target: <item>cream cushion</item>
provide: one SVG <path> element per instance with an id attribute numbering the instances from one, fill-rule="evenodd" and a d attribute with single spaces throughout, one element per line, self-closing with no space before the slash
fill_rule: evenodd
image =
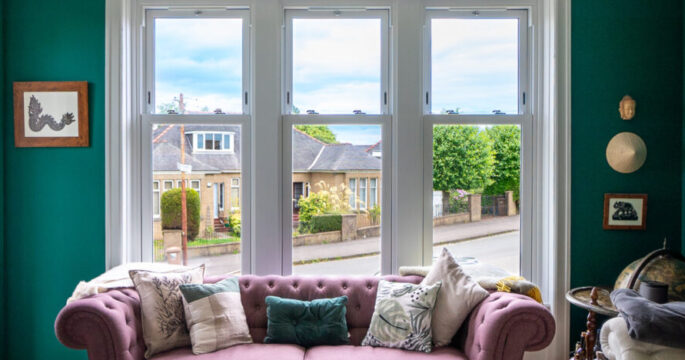
<path id="1" fill-rule="evenodd" d="M 431 285 L 441 281 L 442 285 L 437 298 L 432 319 L 432 332 L 433 342 L 436 347 L 448 345 L 462 324 L 473 308 L 490 294 L 468 275 L 464 271 L 458 264 L 448 249 L 444 247 L 440 256 L 421 283 L 423 285 Z"/>
<path id="2" fill-rule="evenodd" d="M 601 329 L 600 336 L 600 343 L 602 347 L 602 351 L 607 358 L 611 360 L 679 360 L 685 359 L 685 350 L 657 345 L 635 340 L 630 337 L 626 323 L 624 319 L 620 317 L 616 317 L 605 322 Z"/>

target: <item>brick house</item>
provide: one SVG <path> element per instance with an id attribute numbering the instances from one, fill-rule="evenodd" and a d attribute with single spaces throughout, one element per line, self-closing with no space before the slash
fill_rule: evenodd
<path id="1" fill-rule="evenodd" d="M 345 185 L 353 192 L 349 203 L 353 209 L 363 210 L 380 204 L 381 170 L 381 144 L 367 145 L 337 144 L 327 144 L 293 128 L 293 212 L 295 220 L 299 211 L 296 200 L 320 189 L 315 185 L 322 181 L 331 186 Z M 199 192 L 201 207 L 201 235 L 208 226 L 214 226 L 216 220 L 229 216 L 232 212 L 239 211 L 242 180 L 240 163 L 241 145 L 241 127 L 233 125 L 185 125 L 185 164 L 192 165 L 192 173 L 186 176 L 187 186 Z M 162 239 L 160 212 L 161 195 L 166 191 L 181 186 L 179 166 L 180 160 L 180 125 L 164 125 L 153 129 L 153 239 Z"/>

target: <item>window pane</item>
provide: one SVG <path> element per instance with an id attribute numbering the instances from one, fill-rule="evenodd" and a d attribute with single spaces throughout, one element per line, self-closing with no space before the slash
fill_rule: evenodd
<path id="1" fill-rule="evenodd" d="M 359 181 L 359 207 L 362 209 L 366 208 L 366 179 L 362 177 Z"/>
<path id="2" fill-rule="evenodd" d="M 293 57 L 292 81 L 293 91 L 292 97 L 293 113 L 304 113 L 310 110 L 323 114 L 351 114 L 356 110 L 371 114 L 380 114 L 381 108 L 381 19 L 366 18 L 364 19 L 293 19 L 292 39 Z"/>
<path id="3" fill-rule="evenodd" d="M 216 109 L 220 109 L 225 113 L 242 114 L 242 19 L 198 18 L 156 18 L 154 38 L 155 70 L 155 109 L 157 113 L 167 113 L 170 109 L 182 114 L 213 114 Z"/>
<path id="4" fill-rule="evenodd" d="M 182 176 L 190 186 L 186 187 L 188 216 L 188 265 L 206 264 L 207 275 L 215 275 L 240 272 L 241 213 L 239 201 L 229 209 L 224 209 L 223 202 L 224 184 L 239 183 L 241 175 L 240 142 L 241 127 L 237 125 L 155 125 L 152 135 L 153 157 L 153 180 L 158 181 L 163 178 L 175 178 L 180 184 Z M 153 224 L 154 262 L 180 263 L 182 258 L 180 228 L 181 228 L 180 205 L 175 208 L 171 205 L 165 206 L 165 199 L 170 200 L 174 197 L 180 199 L 181 187 L 171 190 L 172 181 L 164 181 L 164 187 L 170 186 L 161 196 L 161 218 L 151 218 Z M 235 134 L 235 152 L 195 152 L 189 140 L 195 133 L 209 131 L 213 133 L 230 132 Z M 191 173 L 183 175 L 178 169 L 178 162 L 191 166 Z M 180 146 L 182 136 L 186 141 L 185 155 L 182 162 Z M 179 200 L 168 202 L 172 204 L 181 204 Z"/>
<path id="5" fill-rule="evenodd" d="M 359 185 L 359 176 L 371 176 L 380 179 L 382 174 L 382 162 L 380 158 L 373 156 L 370 149 L 381 140 L 381 125 L 322 125 L 315 128 L 296 125 L 292 132 L 292 164 L 293 274 L 335 274 L 375 275 L 380 273 L 380 207 L 366 210 L 357 210 L 353 205 L 360 200 L 354 189 Z"/>
<path id="6" fill-rule="evenodd" d="M 376 206 L 377 200 L 377 190 L 376 186 L 377 182 L 377 179 L 373 178 L 374 179 L 370 179 L 369 201 L 369 209 L 371 210 Z"/>
<path id="7" fill-rule="evenodd" d="M 203 149 L 204 147 L 204 135 L 202 134 L 198 134 L 198 141 L 197 146 L 198 144 L 198 149 Z"/>
<path id="8" fill-rule="evenodd" d="M 155 216 L 159 216 L 160 212 L 160 193 L 159 182 L 155 181 L 154 183 L 153 181 L 153 215 Z"/>
<path id="9" fill-rule="evenodd" d="M 431 49 L 432 113 L 447 113 L 452 111 L 463 114 L 484 114 L 501 113 L 518 114 L 519 50 L 519 29 L 518 19 L 431 19 Z"/>
<path id="10" fill-rule="evenodd" d="M 231 150 L 231 145 L 230 136 L 229 134 L 225 134 L 223 138 L 223 149 L 227 150 Z"/>
<path id="11" fill-rule="evenodd" d="M 520 173 L 520 144 L 521 134 L 520 127 L 516 125 L 477 126 L 465 125 L 435 125 L 433 131 L 433 250 L 434 258 L 438 256 L 442 247 L 446 247 L 459 256 L 457 260 L 469 265 L 483 264 L 517 275 L 520 271 L 520 217 L 519 213 Z"/>
<path id="12" fill-rule="evenodd" d="M 221 144 L 222 138 L 221 134 L 214 134 L 214 149 L 216 150 L 220 150 L 222 149 L 222 145 Z"/>

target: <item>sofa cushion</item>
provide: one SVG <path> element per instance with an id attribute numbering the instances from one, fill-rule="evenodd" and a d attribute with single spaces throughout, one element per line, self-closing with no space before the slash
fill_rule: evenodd
<path id="1" fill-rule="evenodd" d="M 305 354 L 304 360 L 374 360 L 381 359 L 404 360 L 467 360 L 464 354 L 454 347 L 444 347 L 436 348 L 430 353 L 425 353 L 396 349 L 375 347 L 343 345 L 341 346 L 319 346 L 308 349 Z"/>
<path id="2" fill-rule="evenodd" d="M 183 284 L 179 287 L 183 297 L 184 310 L 186 321 L 190 334 L 193 352 L 199 354 L 211 352 L 224 348 L 240 344 L 252 343 L 245 315 L 240 297 L 240 292 L 237 277 L 231 277 L 214 284 Z"/>
<path id="3" fill-rule="evenodd" d="M 190 347 L 178 349 L 156 355 L 150 360 L 231 360 L 235 359 L 244 360 L 263 360 L 267 359 L 290 360 L 302 360 L 304 357 L 304 349 L 298 345 L 284 344 L 242 344 L 219 350 L 215 352 L 197 355 L 193 354 Z"/>
<path id="4" fill-rule="evenodd" d="M 266 299 L 268 323 L 267 334 L 264 340 L 265 343 L 275 343 L 296 344 L 307 347 L 319 345 L 338 345 L 349 344 L 348 330 L 345 318 L 347 297 L 345 296 L 328 299 L 317 299 L 310 301 L 283 298 L 269 295 Z"/>

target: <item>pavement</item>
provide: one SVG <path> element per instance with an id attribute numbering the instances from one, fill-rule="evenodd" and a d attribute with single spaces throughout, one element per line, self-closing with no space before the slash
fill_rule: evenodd
<path id="1" fill-rule="evenodd" d="M 496 217 L 484 219 L 478 222 L 464 223 L 439 226 L 434 228 L 434 254 L 441 249 L 442 245 L 449 244 L 447 247 L 459 256 L 473 256 L 479 259 L 491 259 L 505 269 L 514 269 L 513 273 L 518 273 L 520 217 L 518 215 L 509 217 Z M 346 274 L 357 273 L 369 275 L 375 273 L 379 267 L 380 237 L 326 244 L 295 247 L 293 251 L 294 273 L 301 274 L 335 274 L 337 268 Z M 190 265 L 205 264 L 208 275 L 240 272 L 240 254 L 227 254 L 217 256 L 193 258 L 189 259 Z M 475 241 L 486 238 L 482 241 Z"/>

